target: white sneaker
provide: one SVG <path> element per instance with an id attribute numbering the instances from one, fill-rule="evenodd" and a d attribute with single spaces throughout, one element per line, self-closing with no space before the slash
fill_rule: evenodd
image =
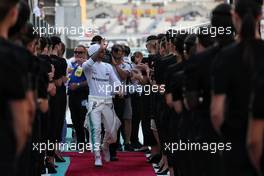
<path id="1" fill-rule="evenodd" d="M 107 144 L 103 146 L 103 151 L 104 159 L 106 162 L 110 162 L 110 156 L 109 145 Z"/>
<path id="2" fill-rule="evenodd" d="M 98 167 L 102 167 L 103 165 L 101 156 L 99 155 L 100 156 L 95 156 L 95 166 Z"/>

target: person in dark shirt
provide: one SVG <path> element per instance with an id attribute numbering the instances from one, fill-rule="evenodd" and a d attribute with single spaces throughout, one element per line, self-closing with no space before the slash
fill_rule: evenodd
<path id="1" fill-rule="evenodd" d="M 251 113 L 250 114 L 251 120 L 249 124 L 248 135 L 248 149 L 251 162 L 255 168 L 257 173 L 262 176 L 264 172 L 264 149 L 263 145 L 264 141 L 264 109 L 263 104 L 264 94 L 263 89 L 264 91 L 264 74 L 263 72 L 264 68 L 262 68 L 257 77 L 255 85 L 251 95 L 250 105 L 251 109 Z"/>
<path id="2" fill-rule="evenodd" d="M 75 61 L 69 63 L 68 70 L 70 70 L 68 74 L 69 76 L 68 88 L 69 102 L 69 107 L 71 114 L 72 121 L 76 132 L 77 139 L 77 143 L 85 143 L 85 133 L 84 124 L 85 116 L 87 112 L 86 106 L 88 95 L 88 88 L 87 81 L 82 68 L 82 63 L 86 61 L 87 59 L 87 52 L 86 48 L 82 45 L 80 45 L 76 47 L 74 51 Z"/>
<path id="3" fill-rule="evenodd" d="M 250 162 L 246 143 L 249 117 L 250 108 L 249 110 L 250 101 L 256 78 L 260 71 L 263 70 L 263 56 L 264 42 L 260 39 L 260 35 L 257 28 L 261 18 L 262 10 L 262 1 L 256 0 L 249 1 L 241 0 L 236 2 L 234 14 L 234 25 L 237 31 L 239 40 L 230 46 L 223 49 L 218 55 L 214 64 L 213 70 L 212 85 L 213 93 L 211 107 L 211 116 L 213 127 L 223 138 L 226 143 L 231 141 L 231 150 L 223 152 L 225 175 L 229 176 L 234 175 L 253 175 L 255 171 Z"/>
<path id="4" fill-rule="evenodd" d="M 62 131 L 65 117 L 66 107 L 66 89 L 65 84 L 67 80 L 66 76 L 67 68 L 67 63 L 65 59 L 58 56 L 60 52 L 61 48 L 61 39 L 58 37 L 54 36 L 50 38 L 52 45 L 52 51 L 50 55 L 50 57 L 55 69 L 54 77 L 53 79 L 56 86 L 56 93 L 55 95 L 50 97 L 50 99 L 49 103 L 50 107 L 48 125 L 48 140 L 54 144 L 61 141 Z M 55 158 L 57 162 L 65 162 L 65 161 L 60 155 L 57 151 L 49 151 L 48 150 L 47 155 L 46 165 L 48 169 L 48 173 L 55 173 L 57 172 L 54 165 L 54 158 Z"/>
<path id="5" fill-rule="evenodd" d="M 202 142 L 212 143 L 213 142 L 220 142 L 218 136 L 211 125 L 210 116 L 211 90 L 211 67 L 218 52 L 225 46 L 232 43 L 234 41 L 233 32 L 233 27 L 231 15 L 231 7 L 226 4 L 219 4 L 212 12 L 212 20 L 211 18 L 212 27 L 229 29 L 232 31 L 224 34 L 217 34 L 215 43 L 203 52 L 199 53 L 193 58 L 191 64 L 186 69 L 186 82 L 185 88 L 186 96 L 188 106 L 192 112 L 194 112 L 196 119 L 200 119 L 196 123 L 198 127 L 196 134 L 196 138 L 200 138 L 197 142 L 203 143 Z M 208 175 L 221 175 L 221 168 L 219 151 L 213 155 L 209 152 L 195 152 L 199 154 L 197 158 L 201 162 L 197 162 L 198 173 L 205 173 Z"/>
<path id="6" fill-rule="evenodd" d="M 142 109 L 143 116 L 142 123 L 142 127 L 144 139 L 144 146 L 151 146 L 151 154 L 147 161 L 150 163 L 157 163 L 160 161 L 161 157 L 160 152 L 160 148 L 158 142 L 158 135 L 156 131 L 152 131 L 151 128 L 151 121 L 152 121 L 156 118 L 155 109 L 155 96 L 152 91 L 149 95 L 145 95 L 144 91 L 142 97 L 143 106 L 147 108 Z M 159 57 L 158 50 L 157 36 L 153 35 L 151 35 L 147 37 L 146 43 L 146 47 L 149 53 L 149 54 L 147 58 L 142 60 L 142 64 L 146 64 L 151 69 L 153 69 L 156 61 Z M 154 76 L 149 76 L 152 74 L 148 74 L 145 70 L 141 73 L 148 78 L 147 84 L 145 85 L 151 86 L 153 81 Z"/>
<path id="7" fill-rule="evenodd" d="M 1 59 L 3 59 L 1 71 L 2 75 L 1 81 L 5 82 L 6 87 L 3 87 L 4 92 L 0 93 L 4 97 L 1 97 L 1 105 L 4 105 L 6 112 L 3 112 L 5 121 L 0 125 L 5 125 L 6 131 L 0 134 L 7 134 L 10 138 L 7 143 L 2 146 L 8 146 L 8 149 L 2 149 L 0 150 L 6 153 L 2 155 L 5 160 L 5 164 L 4 173 L 9 172 L 5 175 L 14 175 L 21 171 L 20 160 L 26 153 L 28 140 L 32 127 L 32 123 L 34 119 L 35 110 L 34 91 L 36 87 L 35 81 L 36 81 L 34 74 L 34 61 L 29 52 L 24 48 L 13 44 L 7 41 L 8 37 L 15 39 L 15 37 L 9 34 L 11 29 L 13 35 L 19 33 L 21 29 L 25 24 L 25 20 L 28 16 L 20 16 L 22 10 L 28 11 L 25 5 L 22 2 L 17 10 L 18 1 L 1 1 L 0 5 L 1 17 L 1 48 Z M 28 168 L 25 168 L 25 173 L 23 169 L 20 174 L 29 173 Z M 11 160 L 15 155 L 16 163 Z M 9 146 L 15 146 L 15 151 L 13 150 L 14 148 Z M 14 153 L 10 155 L 9 150 Z M 4 123 L 9 122 L 9 125 Z M 13 144 L 8 142 L 13 141 Z M 15 27 L 9 28 L 14 25 Z M 4 136 L 3 139 L 7 139 Z M 6 158 L 5 155 L 9 155 Z M 20 24 L 18 28 L 18 23 Z"/>
<path id="8" fill-rule="evenodd" d="M 34 33 L 33 24 L 27 23 L 24 28 L 23 33 L 20 34 L 21 42 L 25 47 L 31 54 L 32 59 L 34 62 L 34 70 L 36 82 L 36 102 L 36 114 L 33 123 L 31 143 L 34 143 L 44 142 L 42 131 L 43 131 L 42 126 L 46 117 L 45 115 L 48 110 L 48 94 L 47 90 L 49 81 L 49 77 L 46 68 L 45 62 L 35 55 L 37 54 L 36 49 L 37 44 L 38 40 L 38 36 Z M 30 156 L 30 173 L 28 174 L 35 175 L 41 174 L 44 169 L 44 153 L 40 153 L 39 151 L 34 150 L 32 151 L 34 145 L 31 144 L 31 150 L 28 156 Z"/>

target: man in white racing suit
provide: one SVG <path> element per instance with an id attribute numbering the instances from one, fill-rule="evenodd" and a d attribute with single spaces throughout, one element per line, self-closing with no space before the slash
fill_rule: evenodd
<path id="1" fill-rule="evenodd" d="M 117 136 L 117 131 L 121 124 L 115 113 L 113 105 L 112 98 L 113 92 L 117 92 L 118 88 L 120 88 L 121 84 L 114 71 L 111 65 L 107 63 L 101 62 L 105 54 L 105 50 L 107 46 L 103 40 L 101 44 L 94 44 L 89 47 L 88 52 L 90 57 L 87 61 L 83 63 L 83 69 L 88 82 L 89 90 L 88 104 L 87 107 L 88 111 L 85 122 L 85 127 L 89 129 L 91 141 L 95 158 L 95 166 L 102 166 L 101 147 L 101 124 L 103 123 L 105 133 L 104 136 L 102 148 L 104 156 L 104 160 L 107 162 L 110 161 L 109 144 L 116 142 Z"/>

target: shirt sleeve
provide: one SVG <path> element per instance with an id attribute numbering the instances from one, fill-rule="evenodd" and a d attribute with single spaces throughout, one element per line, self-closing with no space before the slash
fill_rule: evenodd
<path id="1" fill-rule="evenodd" d="M 83 70 L 86 72 L 90 72 L 92 68 L 92 66 L 96 63 L 92 60 L 94 59 L 89 58 L 87 61 L 82 64 Z"/>
<path id="2" fill-rule="evenodd" d="M 25 98 L 25 96 L 27 88 L 27 82 L 28 82 L 26 73 L 21 72 L 19 68 L 15 68 L 14 64 L 12 67 L 8 66 L 2 69 L 1 67 L 1 78 L 3 85 L 2 89 L 4 97 L 6 97 L 6 99 L 10 101 L 15 100 L 20 100 Z"/>

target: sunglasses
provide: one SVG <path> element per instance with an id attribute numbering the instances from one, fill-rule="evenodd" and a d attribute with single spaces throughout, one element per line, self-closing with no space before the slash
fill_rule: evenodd
<path id="1" fill-rule="evenodd" d="M 84 54 L 84 52 L 82 51 L 74 51 L 74 54 L 77 54 L 75 55 L 80 54 Z"/>

